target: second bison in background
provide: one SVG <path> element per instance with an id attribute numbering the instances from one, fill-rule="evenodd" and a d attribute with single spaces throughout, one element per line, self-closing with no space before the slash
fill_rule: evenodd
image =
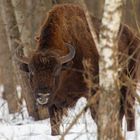
<path id="1" fill-rule="evenodd" d="M 95 44 L 90 32 L 85 16 L 83 9 L 78 6 L 74 5 L 62 5 L 56 6 L 49 12 L 47 18 L 42 26 L 40 34 L 38 38 L 37 37 L 38 46 L 36 50 L 32 55 L 31 58 L 27 58 L 24 56 L 20 56 L 17 52 L 17 56 L 21 64 L 21 69 L 29 73 L 30 79 L 30 83 L 37 99 L 39 103 L 48 107 L 49 112 L 52 131 L 52 135 L 60 134 L 59 129 L 60 124 L 63 116 L 67 109 L 73 107 L 76 103 L 79 98 L 84 97 L 88 100 L 92 95 L 88 92 L 88 87 L 85 81 L 84 76 L 85 78 L 84 60 L 89 62 L 91 66 L 90 71 L 91 69 L 92 83 L 93 81 L 92 97 L 96 94 L 99 84 L 99 55 L 96 48 Z M 139 47 L 140 41 L 131 31 L 127 26 L 121 25 L 118 39 L 119 39 L 118 45 L 119 49 L 119 61 L 121 68 L 120 75 L 120 79 L 122 83 L 121 89 L 120 120 L 121 122 L 124 115 L 126 115 L 127 123 L 128 130 L 134 130 L 134 103 L 135 101 L 134 96 L 135 96 L 128 82 L 127 77 L 135 81 L 137 80 L 136 75 L 137 69 L 138 53 L 140 53 L 140 49 Z M 93 119 L 97 122 L 98 99 L 97 97 L 96 103 L 90 106 L 91 114 Z M 99 35 L 100 21 L 92 16 L 93 25 L 96 30 L 97 35 Z"/>

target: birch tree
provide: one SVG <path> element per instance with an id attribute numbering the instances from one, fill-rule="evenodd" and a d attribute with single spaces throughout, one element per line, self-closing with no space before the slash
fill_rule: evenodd
<path id="1" fill-rule="evenodd" d="M 118 32 L 120 25 L 122 13 L 122 0 L 115 0 L 109 1 L 111 0 L 105 0 L 104 11 L 102 21 L 101 29 L 99 37 L 99 46 L 98 44 L 100 57 L 99 65 L 100 73 L 99 71 L 100 83 L 100 93 L 98 121 L 98 140 L 119 140 L 121 139 L 121 135 L 119 119 L 119 114 L 120 96 L 119 91 L 118 66 L 118 55 L 117 38 Z"/>
<path id="2" fill-rule="evenodd" d="M 99 63 L 99 69 L 100 69 L 99 74 L 100 84 L 99 97 L 98 120 L 98 125 L 97 123 L 98 129 L 98 140 L 122 140 L 123 138 L 121 134 L 121 132 L 119 120 L 119 113 L 120 97 L 118 73 L 119 66 L 118 65 L 118 53 L 117 38 L 118 32 L 120 25 L 122 13 L 122 1 L 120 0 L 115 0 L 109 1 L 111 0 L 105 0 L 104 11 L 102 21 L 102 23 L 99 36 L 99 41 L 97 38 L 94 27 L 93 27 L 89 12 L 88 11 L 87 7 L 83 1 L 83 6 L 84 8 L 87 21 L 92 35 L 98 50 L 100 58 Z"/>

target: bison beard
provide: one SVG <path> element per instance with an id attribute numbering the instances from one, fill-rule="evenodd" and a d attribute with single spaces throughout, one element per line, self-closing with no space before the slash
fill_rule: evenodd
<path id="1" fill-rule="evenodd" d="M 41 28 L 40 34 L 37 38 L 38 47 L 34 53 L 33 53 L 31 58 L 27 58 L 18 54 L 17 52 L 17 57 L 21 63 L 21 69 L 29 73 L 30 77 L 30 82 L 36 97 L 44 96 L 47 95 L 46 106 L 48 107 L 50 118 L 52 133 L 52 135 L 56 135 L 60 134 L 59 129 L 60 124 L 63 116 L 67 111 L 67 109 L 72 107 L 76 104 L 77 100 L 81 97 L 89 98 L 91 93 L 88 93 L 88 88 L 87 84 L 84 79 L 84 71 L 83 60 L 90 60 L 92 72 L 91 73 L 93 85 L 94 85 L 92 95 L 96 95 L 99 83 L 99 65 L 98 67 L 99 56 L 96 47 L 89 30 L 88 24 L 87 24 L 83 9 L 78 6 L 67 4 L 63 5 L 56 6 L 49 12 L 47 17 L 44 23 Z M 138 55 L 140 51 L 139 44 L 139 39 L 131 31 L 126 25 L 121 25 L 120 31 L 118 39 L 119 39 L 118 45 L 119 49 L 119 62 L 121 67 L 120 74 L 120 79 L 123 84 L 120 90 L 121 94 L 120 113 L 120 123 L 125 114 L 127 121 L 127 130 L 134 130 L 134 103 L 135 99 L 134 97 L 134 93 L 130 87 L 131 84 L 128 84 L 126 79 L 128 78 L 135 81 L 137 80 L 136 74 L 137 70 Z M 96 100 L 96 104 L 91 105 L 90 107 L 92 118 L 97 122 L 98 98 Z M 97 35 L 99 35 L 100 21 L 94 17 L 92 17 L 93 25 L 96 30 Z"/>

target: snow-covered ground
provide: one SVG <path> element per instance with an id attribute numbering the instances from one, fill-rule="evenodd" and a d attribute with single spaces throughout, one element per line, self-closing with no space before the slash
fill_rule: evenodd
<path id="1" fill-rule="evenodd" d="M 1 122 L 0 127 L 0 140 L 59 140 L 61 136 L 51 136 L 50 133 L 51 133 L 49 119 L 41 121 L 36 122 L 29 118 L 23 121 L 22 120 L 22 118 L 18 119 L 20 120 L 10 122 L 10 123 Z M 68 134 L 66 135 L 65 140 L 96 140 L 97 138 L 96 125 L 92 119 L 88 110 L 87 112 L 82 115 L 78 121 L 72 128 Z M 77 103 L 76 107 L 73 109 L 69 111 L 69 115 L 63 119 L 63 122 L 61 126 L 61 133 L 63 133 L 70 123 L 75 117 L 77 113 L 78 112 L 79 112 L 86 103 L 86 100 L 83 98 L 81 98 Z M 136 108 L 137 112 L 136 118 L 136 122 L 137 126 L 136 127 L 136 131 L 132 132 L 128 132 L 124 131 L 123 132 L 126 138 L 126 140 L 140 140 L 140 108 L 137 104 Z M 21 124 L 19 125 L 15 125 L 15 123 L 17 124 Z M 22 122 L 24 125 L 21 125 Z M 125 127 L 124 125 L 124 129 L 125 131 Z"/>
<path id="2" fill-rule="evenodd" d="M 22 118 L 18 118 L 16 121 L 14 120 L 9 123 L 3 122 L 0 125 L 0 140 L 59 140 L 61 136 L 51 136 L 51 129 L 49 119 L 41 121 L 37 121 L 37 122 L 34 121 L 30 118 L 22 121 Z M 89 139 L 87 140 L 92 140 L 96 139 L 96 125 L 92 119 L 88 110 L 87 112 L 82 115 L 78 121 L 72 128 L 69 133 L 65 138 L 67 140 L 74 140 L 72 139 L 84 140 Z M 69 109 L 68 117 L 64 117 L 63 120 L 62 124 L 60 128 L 61 130 L 61 132 L 62 134 L 69 125 L 71 121 L 75 118 L 77 113 L 83 108 L 86 103 L 86 100 L 83 98 L 81 98 L 77 103 L 76 107 L 74 109 L 70 110 Z M 20 125 L 23 123 L 25 125 Z M 16 124 L 21 124 L 19 125 L 14 125 Z"/>

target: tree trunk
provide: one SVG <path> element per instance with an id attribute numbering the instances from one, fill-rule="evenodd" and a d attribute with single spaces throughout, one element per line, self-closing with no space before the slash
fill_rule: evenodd
<path id="1" fill-rule="evenodd" d="M 123 137 L 121 137 L 121 133 L 119 119 L 119 112 L 120 98 L 119 89 L 118 68 L 118 63 L 116 58 L 118 57 L 117 36 L 120 25 L 122 13 L 122 0 L 111 1 L 109 0 L 105 0 L 105 3 L 103 16 L 101 30 L 99 40 L 99 50 L 100 58 L 99 65 L 100 71 L 99 75 L 100 79 L 100 95 L 98 121 L 98 140 L 119 140 Z"/>
<path id="2" fill-rule="evenodd" d="M 32 34 L 29 24 L 29 18 L 26 18 L 29 16 L 27 16 L 29 11 L 27 10 L 27 6 L 26 1 L 12 0 L 12 3 L 14 7 L 15 14 L 18 27 L 20 34 L 20 38 L 22 43 L 24 47 L 24 55 L 28 57 L 30 55 L 32 42 L 32 37 L 31 33 Z M 29 99 L 32 97 L 28 97 L 30 98 L 27 97 L 31 95 L 27 93 L 26 97 L 27 96 L 26 102 L 28 102 L 28 98 Z M 34 98 L 32 99 L 33 105 L 35 105 L 35 101 L 36 102 Z M 30 90 L 29 92 L 31 92 Z M 28 104 L 30 103 L 26 103 Z M 39 117 L 38 119 L 40 119 Z"/>
<path id="3" fill-rule="evenodd" d="M 14 72 L 15 77 L 16 75 L 15 81 L 16 79 L 16 83 L 20 84 L 22 87 L 24 96 L 27 102 L 27 107 L 30 115 L 34 117 L 36 118 L 34 119 L 38 119 L 38 116 L 35 110 L 35 104 L 34 106 L 35 101 L 33 100 L 35 100 L 32 95 L 31 88 L 30 90 L 29 84 L 27 80 L 27 76 L 19 71 L 18 64 L 14 58 L 13 55 L 15 52 L 15 51 L 19 44 L 15 41 L 18 40 L 20 40 L 20 36 L 16 20 L 13 7 L 11 1 L 12 0 L 1 0 L 0 2 L 2 15 L 3 19 L 5 25 L 6 33 L 8 40 L 9 47 L 12 55 L 12 60 L 15 74 Z"/>
<path id="4" fill-rule="evenodd" d="M 0 78 L 1 76 L 0 80 L 0 84 L 3 84 L 4 86 L 5 91 L 4 92 L 4 98 L 7 100 L 9 108 L 10 113 L 14 113 L 18 111 L 17 99 L 15 89 L 15 83 L 13 77 L 13 73 L 12 62 L 9 48 L 8 47 L 8 46 L 5 30 L 1 15 L 0 16 L 0 24 L 1 22 L 0 29 L 0 55 L 1 53 L 0 58 Z"/>
<path id="5" fill-rule="evenodd" d="M 29 56 L 29 54 L 31 47 L 31 33 L 28 25 L 27 18 L 27 14 L 29 14 L 25 11 L 27 11 L 26 8 L 26 3 L 25 1 L 13 0 L 12 1 L 12 6 L 13 4 L 15 14 L 18 27 L 20 34 L 20 38 L 24 47 L 24 54 L 25 56 Z"/>
<path id="6" fill-rule="evenodd" d="M 86 4 L 88 8 L 88 9 L 92 15 L 93 14 L 95 17 L 100 18 L 102 17 L 104 2 L 104 0 L 91 0 L 93 1 L 89 0 L 84 2 L 86 3 Z"/>

